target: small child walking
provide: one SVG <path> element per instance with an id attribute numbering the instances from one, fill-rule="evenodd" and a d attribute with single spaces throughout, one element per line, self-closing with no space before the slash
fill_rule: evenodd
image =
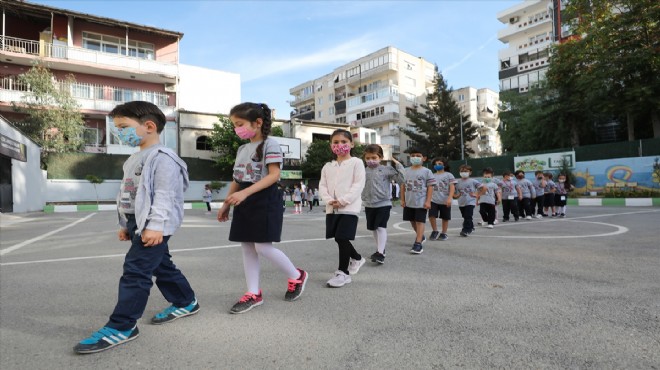
<path id="1" fill-rule="evenodd" d="M 555 194 L 557 190 L 557 186 L 553 180 L 553 174 L 549 172 L 544 173 L 544 177 L 546 184 L 544 191 L 545 192 L 544 199 L 544 213 L 553 217 L 557 216 L 555 209 Z"/>
<path id="2" fill-rule="evenodd" d="M 364 204 L 367 224 L 367 229 L 372 231 L 376 244 L 376 252 L 370 256 L 372 262 L 384 264 L 385 258 L 385 250 L 387 239 L 387 223 L 389 219 L 392 206 L 391 197 L 391 182 L 395 181 L 400 183 L 403 182 L 403 175 L 404 167 L 397 161 L 393 158 L 394 167 L 381 165 L 381 161 L 385 158 L 381 145 L 371 144 L 364 149 L 364 158 L 366 163 L 365 178 L 365 186 L 362 192 L 362 200 Z"/>
<path id="3" fill-rule="evenodd" d="M 200 306 L 187 279 L 172 261 L 168 246 L 169 239 L 180 226 L 183 218 L 184 192 L 189 184 L 187 166 L 173 151 L 160 143 L 160 134 L 166 125 L 166 117 L 155 104 L 142 101 L 133 101 L 115 107 L 108 115 L 113 118 L 118 137 L 124 144 L 134 147 L 139 146 L 140 150 L 129 157 L 123 165 L 123 177 L 117 199 L 117 206 L 120 226 L 118 237 L 120 241 L 131 241 L 131 246 L 125 257 L 122 276 L 119 281 L 118 298 L 114 311 L 105 326 L 74 346 L 74 352 L 81 354 L 96 353 L 135 339 L 139 336 L 137 322 L 143 315 L 153 282 L 151 278 L 156 277 L 155 283 L 163 295 L 172 305 L 150 319 L 152 324 L 164 324 L 199 312 Z"/>
<path id="4" fill-rule="evenodd" d="M 361 210 L 361 194 L 365 185 L 365 167 L 361 159 L 351 156 L 351 148 L 353 148 L 352 134 L 348 130 L 338 129 L 331 134 L 331 150 L 337 158 L 331 162 L 326 163 L 322 169 L 319 187 L 319 192 L 326 205 L 326 239 L 334 238 L 338 246 L 339 252 L 339 259 L 338 268 L 331 279 L 327 281 L 327 286 L 337 288 L 352 282 L 351 275 L 357 274 L 360 268 L 366 261 L 355 249 L 350 241 L 355 239 L 358 221 L 358 215 Z"/>
<path id="5" fill-rule="evenodd" d="M 405 169 L 404 178 L 404 183 L 401 189 L 401 205 L 403 208 L 403 221 L 410 221 L 412 227 L 416 234 L 416 238 L 410 253 L 415 254 L 421 254 L 423 251 L 423 244 L 426 239 L 424 234 L 427 212 L 431 207 L 433 191 L 433 186 L 436 180 L 431 170 L 422 166 L 426 158 L 422 152 L 418 149 L 413 148 L 409 150 L 411 166 Z"/>
<path id="6" fill-rule="evenodd" d="M 454 196 L 455 190 L 456 179 L 450 171 L 449 162 L 443 158 L 435 158 L 433 161 L 433 166 L 435 181 L 432 198 L 431 207 L 429 211 L 429 219 L 432 229 L 430 236 L 430 240 L 440 240 L 444 241 L 448 240 L 447 230 L 449 222 L 451 219 L 451 207 Z M 437 222 L 437 218 L 441 218 L 441 232 L 438 231 Z"/>
<path id="7" fill-rule="evenodd" d="M 528 220 L 532 220 L 533 215 L 534 215 L 532 203 L 533 199 L 536 198 L 536 193 L 534 185 L 531 181 L 525 178 L 525 172 L 521 170 L 516 170 L 515 174 L 518 184 L 522 193 L 522 200 L 518 203 L 519 216 Z"/>
<path id="8" fill-rule="evenodd" d="M 532 211 L 536 210 L 536 218 L 547 217 L 547 214 L 543 213 L 544 202 L 544 198 L 546 183 L 544 176 L 542 171 L 537 170 L 535 173 L 535 180 L 533 181 L 536 197 L 532 206 Z"/>
<path id="9" fill-rule="evenodd" d="M 474 230 L 473 215 L 476 204 L 477 192 L 483 185 L 478 180 L 470 178 L 472 171 L 471 166 L 463 164 L 459 168 L 459 172 L 461 179 L 456 182 L 456 190 L 458 197 L 458 201 L 459 209 L 463 218 L 463 223 L 460 235 L 467 238 Z"/>
<path id="10" fill-rule="evenodd" d="M 279 242 L 281 237 L 283 218 L 281 195 L 277 186 L 283 161 L 283 155 L 279 143 L 274 139 L 268 138 L 271 128 L 271 111 L 266 104 L 243 103 L 233 107 L 230 111 L 230 117 L 237 135 L 242 139 L 249 139 L 250 142 L 239 147 L 235 161 L 233 177 L 226 199 L 217 216 L 220 223 L 229 220 L 230 205 L 234 207 L 229 237 L 229 241 L 240 242 L 242 247 L 244 270 L 248 290 L 239 301 L 230 309 L 230 313 L 237 314 L 244 313 L 263 303 L 262 292 L 259 285 L 260 269 L 259 256 L 264 257 L 276 265 L 288 278 L 288 286 L 284 299 L 289 302 L 298 299 L 303 292 L 309 275 L 306 271 L 295 267 L 288 257 L 280 250 L 273 246 L 273 242 Z"/>
<path id="11" fill-rule="evenodd" d="M 207 212 L 205 213 L 210 214 L 211 212 L 211 207 L 210 203 L 212 200 L 212 192 L 209 184 L 206 184 L 205 187 L 203 195 L 203 200 L 206 204 L 207 208 Z"/>
<path id="12" fill-rule="evenodd" d="M 558 214 L 560 218 L 566 217 L 567 210 L 566 206 L 567 202 L 568 193 L 573 190 L 574 186 L 568 182 L 566 174 L 560 173 L 558 176 L 557 192 L 555 194 L 555 205 Z"/>
<path id="13" fill-rule="evenodd" d="M 493 172 L 492 168 L 488 167 L 483 170 L 483 179 L 482 186 L 477 198 L 480 208 L 479 212 L 485 223 L 485 228 L 494 229 L 494 222 L 496 218 L 496 205 L 501 201 L 501 196 L 499 188 L 497 184 L 493 182 Z"/>
<path id="14" fill-rule="evenodd" d="M 518 201 L 522 200 L 522 192 L 518 184 L 513 180 L 511 171 L 506 170 L 503 174 L 503 180 L 501 181 L 502 193 L 503 222 L 508 222 L 509 220 L 510 214 L 513 214 L 515 222 L 519 220 L 518 205 Z"/>
<path id="15" fill-rule="evenodd" d="M 300 214 L 302 210 L 302 204 L 301 206 L 302 200 L 302 191 L 299 186 L 298 184 L 294 184 L 293 198 L 294 206 L 294 214 Z"/>

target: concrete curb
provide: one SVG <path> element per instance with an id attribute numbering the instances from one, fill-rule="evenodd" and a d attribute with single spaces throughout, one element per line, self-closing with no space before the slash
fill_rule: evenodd
<path id="1" fill-rule="evenodd" d="M 624 206 L 628 207 L 645 206 L 660 206 L 660 198 L 569 198 L 566 203 L 570 206 Z M 116 211 L 116 205 L 112 204 L 105 204 L 97 205 L 90 204 L 86 205 L 46 205 L 43 210 L 46 213 L 77 212 Z M 184 203 L 184 209 L 195 209 L 206 210 L 206 203 L 200 202 Z M 223 202 L 211 202 L 211 208 L 216 210 L 222 207 Z M 452 205 L 457 206 L 457 202 L 455 200 Z"/>

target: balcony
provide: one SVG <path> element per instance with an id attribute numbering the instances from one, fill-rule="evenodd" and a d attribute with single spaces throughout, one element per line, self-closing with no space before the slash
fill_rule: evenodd
<path id="1" fill-rule="evenodd" d="M 357 82 L 363 79 L 371 78 L 380 74 L 391 71 L 397 72 L 398 68 L 398 63 L 389 62 L 382 65 L 365 71 L 361 71 L 361 72 L 357 74 L 347 78 L 347 83 L 349 84 Z"/>
<path id="2" fill-rule="evenodd" d="M 393 102 L 399 102 L 398 86 L 390 86 L 373 91 L 369 91 L 358 96 L 350 97 L 347 102 L 350 111 L 354 111 L 359 106 L 378 104 Z"/>
<path id="3" fill-rule="evenodd" d="M 46 58 L 49 62 L 64 61 L 80 65 L 93 65 L 128 71 L 134 71 L 139 74 L 153 74 L 174 77 L 178 76 L 178 68 L 177 64 L 108 53 L 104 53 L 77 47 L 62 45 L 56 45 L 39 41 L 23 39 L 6 36 L 0 36 L 0 53 L 17 57 L 22 55 L 29 56 L 32 61 L 36 57 Z"/>
<path id="4" fill-rule="evenodd" d="M 508 43 L 512 35 L 519 34 L 528 33 L 533 34 L 538 31 L 542 30 L 544 28 L 548 28 L 551 32 L 552 28 L 552 19 L 550 14 L 546 14 L 545 16 L 538 18 L 534 18 L 530 20 L 520 20 L 515 24 L 511 24 L 506 28 L 499 30 L 497 35 L 499 40 L 504 43 Z"/>
<path id="5" fill-rule="evenodd" d="M 295 97 L 295 99 L 289 104 L 293 107 L 295 107 L 306 102 L 314 99 L 314 94 L 309 94 L 305 95 L 300 95 Z"/>
<path id="6" fill-rule="evenodd" d="M 370 127 L 375 126 L 379 124 L 388 123 L 394 121 L 398 122 L 399 118 L 399 113 L 395 112 L 391 112 L 362 119 L 359 121 L 362 127 Z"/>
<path id="7" fill-rule="evenodd" d="M 546 48 L 553 43 L 550 36 L 546 36 L 545 38 L 527 42 L 523 44 L 518 45 L 518 49 L 517 50 L 518 54 L 521 54 L 532 51 L 538 51 L 542 50 Z"/>
<path id="8" fill-rule="evenodd" d="M 523 63 L 518 65 L 517 68 L 518 72 L 522 72 L 540 68 L 548 67 L 549 65 L 548 61 L 548 57 L 544 57 L 539 59 Z"/>

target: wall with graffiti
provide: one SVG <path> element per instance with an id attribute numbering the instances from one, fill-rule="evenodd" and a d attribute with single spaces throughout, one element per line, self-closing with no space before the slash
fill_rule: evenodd
<path id="1" fill-rule="evenodd" d="M 656 157 L 635 157 L 582 162 L 577 162 L 573 171 L 576 178 L 575 190 L 578 192 L 601 192 L 605 191 L 608 184 L 623 184 L 636 183 L 635 188 L 648 190 L 653 189 L 660 189 L 660 158 Z"/>

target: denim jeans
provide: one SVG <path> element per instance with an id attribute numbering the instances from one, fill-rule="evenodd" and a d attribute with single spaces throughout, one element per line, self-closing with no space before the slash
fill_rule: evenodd
<path id="1" fill-rule="evenodd" d="M 137 321 L 143 315 L 153 282 L 152 277 L 156 276 L 156 284 L 166 300 L 177 307 L 184 307 L 190 304 L 195 299 L 195 294 L 186 278 L 171 260 L 168 248 L 168 241 L 171 236 L 164 236 L 162 243 L 152 247 L 144 247 L 140 235 L 136 235 L 137 227 L 134 215 L 128 215 L 127 225 L 132 244 L 125 258 L 123 269 L 123 274 L 119 281 L 118 300 L 115 308 L 106 326 L 122 331 L 131 329 L 135 326 Z"/>
<path id="2" fill-rule="evenodd" d="M 458 207 L 464 220 L 463 223 L 462 232 L 469 233 L 471 233 L 474 228 L 473 219 L 473 215 L 475 206 L 474 205 L 470 205 L 466 206 Z"/>

